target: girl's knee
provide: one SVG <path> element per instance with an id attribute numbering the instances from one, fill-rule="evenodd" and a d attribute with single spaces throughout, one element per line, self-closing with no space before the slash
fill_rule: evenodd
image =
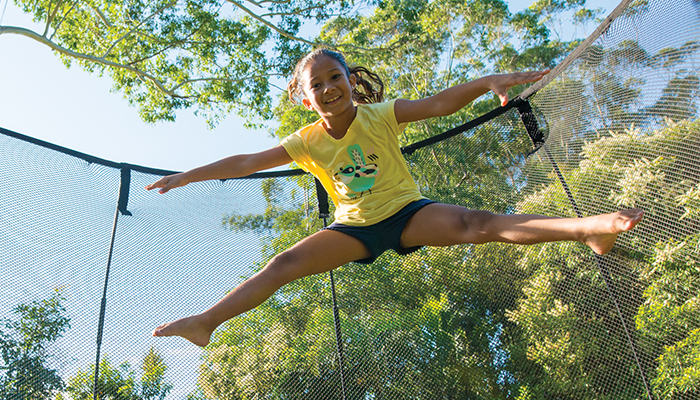
<path id="1" fill-rule="evenodd" d="M 462 215 L 462 221 L 465 226 L 469 229 L 477 227 L 481 230 L 486 227 L 490 224 L 495 215 L 489 211 L 479 210 L 465 210 Z"/>
<path id="2" fill-rule="evenodd" d="M 272 258 L 264 268 L 262 272 L 269 276 L 268 278 L 280 284 L 280 286 L 284 285 L 303 276 L 303 269 L 302 260 L 291 251 L 287 250 L 276 255 Z"/>
<path id="3" fill-rule="evenodd" d="M 465 237 L 465 242 L 467 243 L 478 244 L 490 241 L 489 236 L 490 229 L 496 216 L 497 215 L 488 211 L 480 210 L 467 210 L 462 214 L 461 223 L 462 223 L 461 230 Z"/>

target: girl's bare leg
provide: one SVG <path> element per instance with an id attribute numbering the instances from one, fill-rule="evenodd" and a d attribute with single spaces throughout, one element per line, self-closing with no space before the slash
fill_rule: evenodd
<path id="1" fill-rule="evenodd" d="M 329 230 L 322 230 L 299 242 L 290 249 L 276 256 L 259 272 L 244 282 L 203 313 L 161 325 L 154 330 L 153 336 L 180 336 L 199 346 L 205 346 L 209 343 L 211 334 L 220 324 L 261 304 L 285 284 L 302 277 L 329 271 L 350 262 L 370 256 L 367 249 L 359 240 L 340 232 Z"/>
<path id="2" fill-rule="evenodd" d="M 596 254 L 604 254 L 611 250 L 619 233 L 632 229 L 643 217 L 642 210 L 634 209 L 584 218 L 558 218 L 524 214 L 508 215 L 497 215 L 485 211 L 471 210 L 459 206 L 435 203 L 424 207 L 415 214 L 405 227 L 401 239 L 402 246 L 409 247 L 420 245 L 443 246 L 466 243 L 477 244 L 491 242 L 499 242 L 521 244 L 531 244 L 556 241 L 577 241 L 587 244 Z"/>

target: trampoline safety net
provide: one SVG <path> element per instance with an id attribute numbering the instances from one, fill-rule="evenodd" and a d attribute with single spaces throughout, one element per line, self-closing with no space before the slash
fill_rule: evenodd
<path id="1" fill-rule="evenodd" d="M 472 124 L 440 142 L 405 149 L 408 166 L 426 198 L 498 213 L 529 213 L 572 217 L 593 215 L 635 206 L 645 210 L 645 218 L 636 229 L 620 236 L 612 252 L 599 258 L 579 242 L 524 246 L 493 244 L 424 248 L 405 257 L 389 251 L 371 265 L 349 264 L 334 271 L 336 309 L 328 274 L 308 277 L 287 285 L 259 307 L 220 326 L 205 349 L 178 338 L 151 338 L 154 326 L 204 310 L 263 266 L 272 256 L 322 228 L 313 178 L 299 173 L 259 174 L 248 178 L 191 184 L 162 196 L 141 189 L 166 172 L 109 162 L 2 130 L 0 144 L 0 399 L 700 399 L 700 122 L 697 115 L 700 92 L 700 3 L 693 0 L 624 1 L 592 36 L 546 78 L 480 124 Z M 341 333 L 336 341 L 334 313 Z"/>

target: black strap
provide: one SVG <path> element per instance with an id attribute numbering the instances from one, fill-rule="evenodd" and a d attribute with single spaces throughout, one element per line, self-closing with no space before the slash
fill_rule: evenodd
<path id="1" fill-rule="evenodd" d="M 535 149 L 529 153 L 534 153 L 545 144 L 545 134 L 539 129 L 539 125 L 536 119 L 529 101 L 523 101 L 517 105 L 517 109 L 520 115 L 521 119 L 532 142 Z"/>
<path id="2" fill-rule="evenodd" d="M 130 189 L 131 171 L 132 170 L 128 167 L 122 164 L 121 169 L 121 180 L 119 196 L 118 203 L 118 208 L 119 212 L 123 215 L 129 216 L 133 215 L 127 210 Z"/>
<path id="3" fill-rule="evenodd" d="M 476 127 L 497 117 L 505 113 L 511 109 L 518 106 L 523 100 L 516 98 L 507 103 L 506 105 L 495 109 L 491 111 L 450 130 L 415 143 L 406 146 L 401 148 L 402 154 L 411 154 L 419 149 L 441 141 Z"/>
<path id="4" fill-rule="evenodd" d="M 324 219 L 330 217 L 329 204 L 328 199 L 328 195 L 325 189 L 319 180 L 315 179 L 316 192 L 318 201 L 319 214 L 319 218 Z"/>

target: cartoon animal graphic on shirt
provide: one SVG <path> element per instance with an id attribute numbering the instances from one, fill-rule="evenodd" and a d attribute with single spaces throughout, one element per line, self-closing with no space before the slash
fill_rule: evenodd
<path id="1" fill-rule="evenodd" d="M 362 150 L 360 146 L 356 144 L 347 147 L 347 151 L 353 161 L 352 164 L 344 166 L 341 165 L 338 171 L 334 174 L 334 178 L 338 179 L 353 191 L 358 192 L 360 197 L 366 190 L 371 193 L 371 189 L 375 182 L 375 179 L 379 172 L 379 168 L 377 164 L 366 164 L 365 158 Z M 372 154 L 370 157 L 378 158 Z"/>

